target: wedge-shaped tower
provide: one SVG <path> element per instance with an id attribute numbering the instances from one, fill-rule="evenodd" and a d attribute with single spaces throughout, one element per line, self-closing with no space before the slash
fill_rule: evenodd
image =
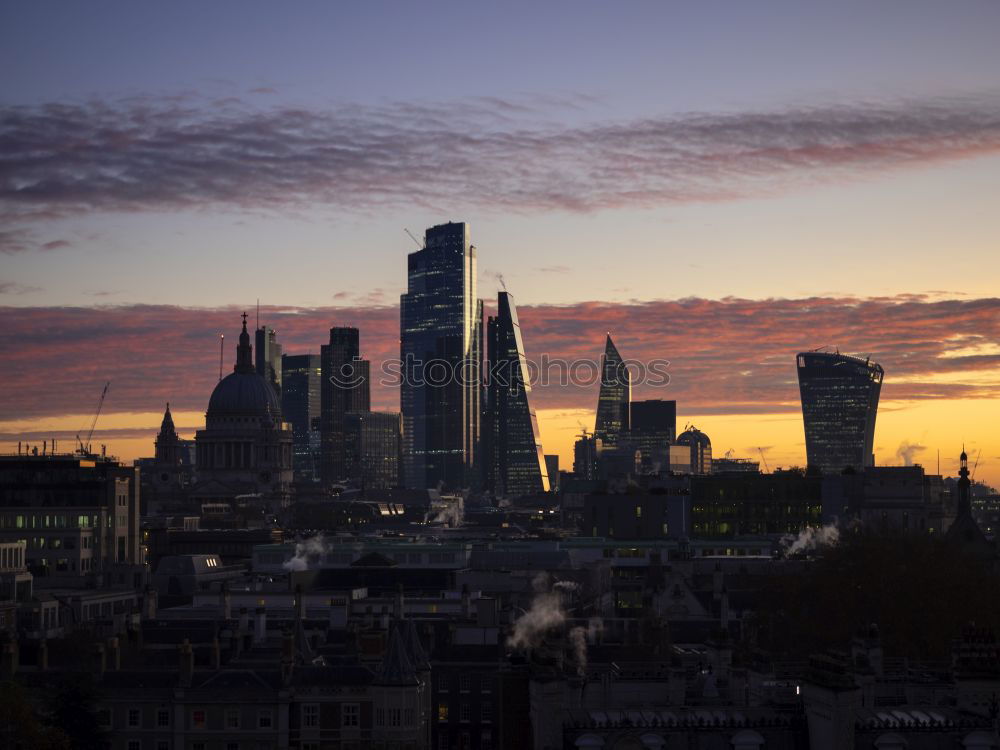
<path id="1" fill-rule="evenodd" d="M 485 481 L 487 487 L 498 496 L 516 497 L 549 490 L 549 483 L 536 415 L 529 403 L 530 381 L 520 328 L 513 297 L 505 291 L 498 294 L 498 315 L 489 317 L 487 328 L 487 353 L 488 361 L 485 394 L 484 427 Z"/>
<path id="2" fill-rule="evenodd" d="M 630 425 L 631 376 L 611 338 L 608 333 L 601 369 L 601 384 L 594 432 L 594 436 L 602 441 L 604 448 L 612 448 L 617 446 L 620 439 L 628 433 Z"/>

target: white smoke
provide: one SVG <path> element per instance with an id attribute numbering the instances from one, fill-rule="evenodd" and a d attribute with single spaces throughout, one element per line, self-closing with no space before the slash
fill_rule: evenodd
<path id="1" fill-rule="evenodd" d="M 596 643 L 604 628 L 603 620 L 598 617 L 590 617 L 587 627 L 575 626 L 569 631 L 568 638 L 574 652 L 575 660 L 577 664 L 577 674 L 581 677 L 585 676 L 588 663 L 588 643 Z"/>
<path id="2" fill-rule="evenodd" d="M 786 534 L 781 539 L 781 544 L 786 555 L 790 555 L 800 552 L 827 546 L 834 546 L 838 543 L 840 534 L 839 529 L 835 523 L 818 527 L 808 526 L 801 530 L 798 535 Z"/>
<path id="3" fill-rule="evenodd" d="M 460 527 L 464 522 L 464 505 L 460 500 L 443 505 L 436 509 L 430 522 L 437 523 L 446 523 L 452 528 Z"/>
<path id="4" fill-rule="evenodd" d="M 911 443 L 905 440 L 900 443 L 895 455 L 902 461 L 904 466 L 912 466 L 915 456 L 919 453 L 926 451 L 926 446 L 916 443 Z"/>
<path id="5" fill-rule="evenodd" d="M 530 608 L 521 615 L 513 624 L 513 631 L 507 640 L 507 645 L 516 648 L 533 648 L 540 644 L 546 632 L 563 624 L 567 617 L 562 605 L 562 594 L 560 588 L 550 588 L 548 574 L 540 573 L 534 578 L 532 583 L 535 593 Z"/>
<path id="6" fill-rule="evenodd" d="M 574 593 L 580 590 L 580 586 L 578 583 L 571 581 L 558 581 L 554 583 L 552 588 L 566 593 Z"/>
<path id="7" fill-rule="evenodd" d="M 321 533 L 296 543 L 294 556 L 283 563 L 284 569 L 291 572 L 308 570 L 310 566 L 310 561 L 314 563 L 327 552 L 327 546 Z"/>

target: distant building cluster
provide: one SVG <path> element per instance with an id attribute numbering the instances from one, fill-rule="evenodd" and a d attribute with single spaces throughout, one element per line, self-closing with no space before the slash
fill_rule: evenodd
<path id="1" fill-rule="evenodd" d="M 679 431 L 676 400 L 633 399 L 634 378 L 610 333 L 604 340 L 593 429 L 582 427 L 570 467 L 543 451 L 524 337 L 513 295 L 504 289 L 485 322 L 468 224 L 450 223 L 427 229 L 422 247 L 409 255 L 400 313 L 400 411 L 372 410 L 370 369 L 357 328 L 333 326 L 316 353 L 283 353 L 276 330 L 258 325 L 252 341 L 244 313 L 233 366 L 208 395 L 204 426 L 189 440 L 179 435 L 168 403 L 150 456 L 128 466 L 83 444 L 71 455 L 27 445 L 0 460 L 0 686 L 5 692 L 0 747 L 105 748 L 112 750 L 622 750 L 999 748 L 1000 653 L 988 594 L 961 601 L 976 621 L 945 626 L 929 619 L 940 590 L 896 601 L 875 585 L 914 566 L 955 566 L 957 587 L 969 575 L 997 576 L 1000 497 L 976 479 L 963 449 L 957 477 L 942 477 L 919 466 L 878 466 L 873 455 L 875 419 L 884 370 L 871 360 L 814 350 L 796 355 L 808 465 L 772 470 L 764 456 L 714 455 L 710 437 L 690 423 Z M 830 633 L 788 631 L 788 623 L 822 608 L 822 598 L 868 602 L 857 622 L 830 622 Z M 827 564 L 839 544 L 871 541 L 874 558 L 847 591 Z M 889 632 L 881 626 L 895 606 L 912 608 L 906 627 Z"/>

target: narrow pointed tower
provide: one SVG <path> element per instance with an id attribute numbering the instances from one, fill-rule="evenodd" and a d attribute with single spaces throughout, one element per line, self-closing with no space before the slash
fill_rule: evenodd
<path id="1" fill-rule="evenodd" d="M 631 396 L 631 379 L 630 374 L 609 333 L 606 340 L 605 351 L 602 358 L 601 383 L 594 433 L 594 437 L 601 440 L 605 448 L 613 448 L 629 432 L 629 415 Z"/>

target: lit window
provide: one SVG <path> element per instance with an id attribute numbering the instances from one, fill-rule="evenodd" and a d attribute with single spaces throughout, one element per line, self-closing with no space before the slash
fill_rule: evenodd
<path id="1" fill-rule="evenodd" d="M 197 729 L 204 729 L 206 724 L 206 712 L 202 709 L 196 709 L 192 711 L 192 728 Z"/>
<path id="2" fill-rule="evenodd" d="M 438 721 L 444 722 L 448 721 L 449 707 L 447 703 L 439 703 L 438 708 Z"/>

